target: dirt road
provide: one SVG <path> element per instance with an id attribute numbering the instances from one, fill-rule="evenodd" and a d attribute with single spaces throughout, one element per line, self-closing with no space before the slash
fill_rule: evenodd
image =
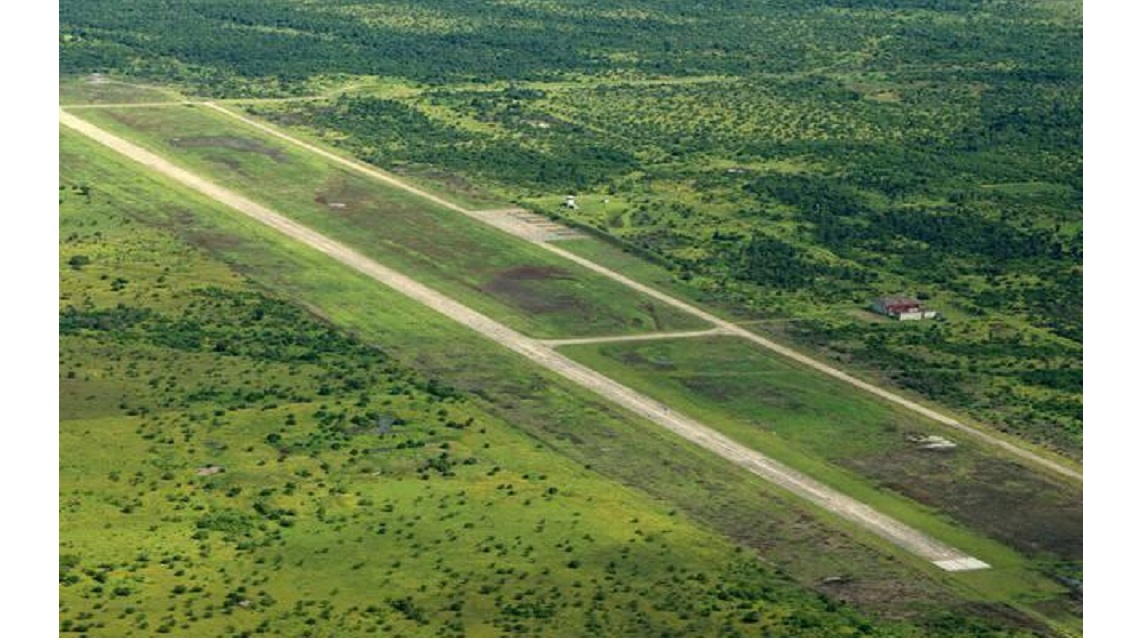
<path id="1" fill-rule="evenodd" d="M 988 568 L 987 564 L 899 522 L 799 472 L 729 439 L 717 432 L 599 373 L 565 357 L 538 341 L 527 337 L 398 272 L 385 267 L 347 247 L 236 193 L 208 181 L 160 157 L 61 110 L 58 117 L 62 124 L 153 170 L 226 205 L 332 258 L 421 303 L 579 385 L 713 452 L 763 478 L 949 571 L 960 571 Z"/>
<path id="2" fill-rule="evenodd" d="M 428 193 L 370 165 L 344 158 L 294 137 L 268 125 L 212 103 L 204 103 L 209 107 L 283 140 L 364 174 L 495 227 L 530 242 L 624 285 L 709 322 L 726 333 L 743 338 L 904 408 L 966 434 L 1016 457 L 1066 477 L 1081 481 L 1083 477 L 1081 472 L 981 429 L 970 426 L 891 391 L 859 379 L 847 373 L 716 316 L 686 302 L 628 278 L 622 274 L 540 239 L 517 225 L 499 223 L 498 219 L 477 211 L 472 211 Z"/>

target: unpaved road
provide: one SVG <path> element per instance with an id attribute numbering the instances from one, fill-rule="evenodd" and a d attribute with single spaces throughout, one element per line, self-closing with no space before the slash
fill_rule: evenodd
<path id="1" fill-rule="evenodd" d="M 949 571 L 959 571 L 988 568 L 987 564 L 899 522 L 799 472 L 729 439 L 717 432 L 599 373 L 565 357 L 538 341 L 527 337 L 398 272 L 385 267 L 345 246 L 236 193 L 208 181 L 160 157 L 61 110 L 58 119 L 64 125 L 155 171 L 222 203 L 336 260 L 421 303 L 579 385 L 713 452 L 763 478 Z"/>
<path id="2" fill-rule="evenodd" d="M 271 135 L 322 156 L 327 159 L 490 225 L 530 242 L 624 285 L 710 323 L 730 335 L 738 336 L 867 392 L 966 434 L 1029 463 L 1037 465 L 1060 475 L 1082 481 L 1082 472 L 979 428 L 970 426 L 891 391 L 857 378 L 845 372 L 764 337 L 734 323 L 724 320 L 693 305 L 629 278 L 620 273 L 540 239 L 515 224 L 499 222 L 499 218 L 472 211 L 431 194 L 367 164 L 346 159 L 287 134 L 278 129 L 212 103 L 203 105 L 232 117 Z"/>

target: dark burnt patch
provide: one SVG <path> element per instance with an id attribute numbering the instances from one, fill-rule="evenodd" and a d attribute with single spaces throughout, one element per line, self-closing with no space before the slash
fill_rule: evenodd
<path id="1" fill-rule="evenodd" d="M 955 452 L 927 451 L 906 443 L 903 447 L 876 455 L 842 462 L 872 478 L 885 487 L 926 505 L 940 508 L 998 540 L 1030 556 L 1052 555 L 1062 560 L 1075 561 L 1082 559 L 1083 541 L 1083 520 L 1082 497 L 1077 489 L 1038 474 L 1015 462 L 976 456 L 962 456 Z"/>
<path id="2" fill-rule="evenodd" d="M 235 136 L 193 136 L 169 139 L 169 143 L 178 148 L 214 148 L 258 154 L 266 156 L 277 162 L 282 162 L 286 160 L 286 155 L 282 149 L 267 145 L 258 139 Z"/>
<path id="3" fill-rule="evenodd" d="M 582 304 L 575 296 L 564 294 L 556 294 L 546 286 L 547 282 L 555 280 L 571 280 L 574 276 L 567 270 L 559 267 L 526 265 L 507 268 L 498 272 L 480 288 L 484 292 L 506 303 L 530 313 L 538 314 L 580 311 Z"/>

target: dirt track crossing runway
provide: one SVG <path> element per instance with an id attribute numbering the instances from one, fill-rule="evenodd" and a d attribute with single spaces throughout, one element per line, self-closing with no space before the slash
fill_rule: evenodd
<path id="1" fill-rule="evenodd" d="M 987 564 L 881 513 L 797 471 L 733 441 L 700 423 L 593 370 L 563 356 L 544 344 L 521 334 L 400 273 L 385 267 L 341 244 L 236 193 L 208 181 L 160 157 L 61 110 L 58 117 L 62 124 L 149 168 L 228 206 L 344 264 L 468 327 L 577 384 L 701 446 L 842 518 L 862 527 L 948 571 L 958 571 L 988 568 Z"/>

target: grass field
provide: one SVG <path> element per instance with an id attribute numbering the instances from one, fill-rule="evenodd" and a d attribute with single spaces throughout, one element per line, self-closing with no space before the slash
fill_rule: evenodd
<path id="1" fill-rule="evenodd" d="M 878 386 L 897 389 L 897 393 L 915 402 L 985 431 L 1016 446 L 1029 449 L 1070 468 L 1078 466 L 1070 455 L 1062 456 L 1029 442 L 1023 433 L 999 430 L 998 425 L 985 424 L 976 420 L 968 404 L 942 404 L 911 388 L 898 387 L 898 380 L 884 371 L 865 366 L 835 349 L 819 351 L 798 335 L 807 328 L 806 319 L 815 317 L 826 323 L 862 323 L 873 327 L 873 333 L 884 335 L 923 335 L 927 341 L 934 342 L 936 330 L 931 326 L 905 326 L 913 323 L 898 323 L 859 307 L 848 305 L 805 309 L 801 315 L 805 320 L 787 316 L 779 317 L 767 312 L 755 312 L 751 307 L 682 277 L 652 260 L 641 257 L 641 248 L 592 234 L 583 239 L 561 243 L 563 249 L 628 275 L 639 282 L 659 288 L 710 312 L 730 319 L 776 343 L 831 364 L 857 378 Z M 1024 331 L 1014 323 L 1002 320 L 993 324 L 990 331 L 970 331 L 963 356 L 969 360 L 978 359 L 978 345 L 1005 340 L 1013 341 Z M 968 328 L 977 322 L 958 312 L 947 313 L 943 321 L 948 326 L 956 322 Z M 1044 357 L 1050 362 L 1059 362 L 1069 370 L 1073 365 L 1065 359 L 1053 358 L 1045 351 Z M 1009 367 L 1017 368 L 1021 366 L 1018 362 L 1010 362 Z M 994 365 L 984 365 L 985 370 L 994 369 Z"/>
<path id="2" fill-rule="evenodd" d="M 428 164 L 397 161 L 381 165 L 385 170 L 406 182 L 471 210 L 491 210 L 508 208 L 510 200 L 481 184 L 457 174 Z M 423 90 L 409 84 L 392 85 L 388 83 L 380 84 L 370 79 L 360 79 L 344 91 L 356 93 L 366 92 L 372 95 L 384 95 L 400 98 L 407 98 L 420 94 Z M 337 147 L 340 140 L 340 136 L 326 136 L 308 125 L 307 120 L 288 117 L 276 124 L 289 128 L 291 135 L 318 146 Z M 266 121 L 265 114 L 280 114 L 276 101 L 248 100 L 238 100 L 230 103 L 231 108 Z M 320 105 L 329 103 L 329 97 L 305 101 Z"/>
<path id="3" fill-rule="evenodd" d="M 1049 479 L 958 434 L 861 393 L 840 382 L 817 374 L 776 354 L 734 338 L 712 338 L 565 346 L 562 352 L 656 398 L 717 427 L 740 442 L 801 467 L 817 469 L 816 477 L 841 484 L 840 488 L 855 487 L 857 475 L 867 484 L 906 496 L 1036 558 L 1057 560 L 1068 565 L 1082 563 L 1082 493 L 1079 487 Z M 920 439 L 938 434 L 959 446 L 951 450 L 925 449 Z M 818 468 L 823 460 L 838 468 L 835 472 Z"/>
<path id="4" fill-rule="evenodd" d="M 239 122 L 197 106 L 88 110 L 81 115 L 218 182 L 344 242 L 384 264 L 400 270 L 517 329 L 540 338 L 702 328 L 704 323 L 555 257 L 538 248 L 403 191 L 397 190 L 332 164 L 308 152 L 289 147 Z"/>
<path id="5" fill-rule="evenodd" d="M 61 79 L 59 86 L 59 101 L 61 105 L 106 104 L 159 102 L 177 101 L 184 98 L 174 90 L 151 86 L 134 84 L 97 75 L 86 76 L 65 78 Z"/>
<path id="6" fill-rule="evenodd" d="M 628 251 L 615 241 L 590 235 L 585 238 L 561 242 L 561 248 L 622 273 L 641 283 L 654 287 L 701 307 L 706 310 L 734 321 L 760 319 L 745 308 L 730 304 L 728 300 L 706 294 L 704 290 L 689 285 L 668 269 Z"/>
<path id="7" fill-rule="evenodd" d="M 876 625 L 863 614 L 837 606 L 785 578 L 669 507 L 562 456 L 483 409 L 477 399 L 420 376 L 371 346 L 266 293 L 226 264 L 139 220 L 190 222 L 202 206 L 99 159 L 100 150 L 66 136 L 62 142 L 61 231 L 61 481 L 60 630 L 64 635 L 552 635 L 881 633 L 905 627 Z M 391 427 L 386 435 L 376 433 L 379 418 Z"/>
<path id="8" fill-rule="evenodd" d="M 882 617 L 884 621 L 897 620 L 894 633 L 943 635 L 950 634 L 1040 633 L 1040 626 L 1002 605 L 1002 601 L 1020 603 L 1028 611 L 1037 610 L 1057 624 L 1073 625 L 1069 605 L 1061 597 L 1063 591 L 1024 567 L 1013 567 L 1008 570 L 979 576 L 965 577 L 938 576 L 882 547 L 878 542 L 866 539 L 863 535 L 846 536 L 833 526 L 829 526 L 822 516 L 804 511 L 799 504 L 774 493 L 764 483 L 728 468 L 723 462 L 693 448 L 653 427 L 617 414 L 617 412 L 577 392 L 567 389 L 548 376 L 521 366 L 517 359 L 474 336 L 466 334 L 445 320 L 428 315 L 426 311 L 395 295 L 385 291 L 363 278 L 343 271 L 312 252 L 285 244 L 250 222 L 237 218 L 210 206 L 198 206 L 196 197 L 177 191 L 167 192 L 152 182 L 145 181 L 135 172 L 118 168 L 115 160 L 108 160 L 103 157 L 106 153 L 90 144 L 64 137 L 64 152 L 65 166 L 72 168 L 64 175 L 75 176 L 69 178 L 79 194 L 84 187 L 90 189 L 96 184 L 95 198 L 113 197 L 118 211 L 130 212 L 133 219 L 145 220 L 149 223 L 179 234 L 181 238 L 209 251 L 211 255 L 237 269 L 241 269 L 243 274 L 280 295 L 307 303 L 313 311 L 320 313 L 335 324 L 353 330 L 367 343 L 381 345 L 383 351 L 397 362 L 414 367 L 424 375 L 437 377 L 440 381 L 432 386 L 430 382 L 423 382 L 423 388 L 435 389 L 441 394 L 444 384 L 456 387 L 466 393 L 476 394 L 465 402 L 472 402 L 474 409 L 467 408 L 459 413 L 451 402 L 447 401 L 448 420 L 457 420 L 467 414 L 480 417 L 488 412 L 497 414 L 497 418 L 489 417 L 490 424 L 504 424 L 499 419 L 508 421 L 525 434 L 534 450 L 544 453 L 559 454 L 575 462 L 576 466 L 568 467 L 572 473 L 576 471 L 603 483 L 606 479 L 619 480 L 654 497 L 665 513 L 678 510 L 674 521 L 691 522 L 695 520 L 710 526 L 760 554 L 768 565 L 784 569 L 801 584 L 815 586 L 831 600 L 841 599 Z M 179 462 L 185 450 L 178 447 L 161 447 L 155 452 L 149 452 L 163 460 L 173 460 L 182 465 L 185 472 L 209 464 L 221 464 L 229 470 L 225 474 L 192 480 L 206 484 L 230 477 L 245 464 L 252 463 L 258 466 L 258 454 L 263 450 L 274 456 L 274 451 L 261 448 L 266 445 L 266 436 L 271 435 L 273 429 L 280 428 L 285 439 L 291 435 L 291 431 L 281 429 L 280 425 L 285 423 L 290 419 L 275 413 L 275 409 L 253 410 L 253 405 L 243 409 L 238 406 L 256 401 L 243 399 L 250 395 L 250 390 L 240 394 L 222 394 L 219 408 L 209 412 L 204 406 L 202 418 L 190 428 L 191 436 L 195 443 L 185 442 L 182 446 L 194 448 L 194 454 L 188 453 L 189 458 Z M 77 299 L 92 298 L 92 305 L 113 305 L 124 296 L 137 296 L 142 300 L 148 300 L 161 292 L 152 292 L 150 287 L 143 287 L 144 277 L 125 272 L 119 273 L 103 271 L 110 266 L 122 272 L 129 263 L 114 246 L 111 235 L 95 237 L 95 232 L 104 233 L 104 230 L 73 230 L 67 227 L 73 220 L 79 225 L 90 225 L 95 216 L 87 215 L 81 220 L 65 217 L 65 228 L 61 236 L 67 243 L 61 253 L 61 259 L 66 266 L 62 267 L 66 276 L 71 276 L 73 270 L 81 274 L 89 274 L 96 284 L 81 293 L 71 287 L 64 287 L 64 293 Z M 369 605 L 360 606 L 358 610 L 341 617 L 330 612 L 343 611 L 342 606 L 349 601 L 346 590 L 341 589 L 337 595 L 319 595 L 323 588 L 314 590 L 308 588 L 311 603 L 303 605 L 304 610 L 297 615 L 292 612 L 272 619 L 270 630 L 307 628 L 306 622 L 309 618 L 315 621 L 309 628 L 323 629 L 322 625 L 340 625 L 340 629 L 354 624 L 362 618 L 361 631 L 367 633 L 373 624 L 378 634 L 386 623 L 392 624 L 392 633 L 426 628 L 417 626 L 417 620 L 411 621 L 405 614 L 412 609 L 427 611 L 425 602 L 436 602 L 428 595 L 412 595 L 413 605 L 405 604 L 400 594 L 396 596 L 396 603 L 388 604 L 373 596 L 379 593 L 379 588 L 371 586 L 373 599 L 385 614 L 387 621 L 368 619 L 373 613 L 368 611 Z M 332 527 L 342 526 L 350 530 L 352 521 L 322 523 L 315 521 L 319 513 L 316 502 L 310 502 L 310 511 L 305 511 L 295 504 L 295 497 L 312 490 L 318 495 L 328 494 L 333 486 L 352 482 L 356 483 L 361 479 L 359 475 L 351 474 L 334 478 L 330 477 L 331 471 L 322 469 L 321 465 L 305 457 L 296 464 L 287 467 L 287 473 L 296 475 L 290 481 L 296 483 L 295 496 L 283 497 L 276 493 L 275 509 L 295 509 L 297 522 L 286 528 L 291 536 L 298 536 L 314 527 L 319 531 L 314 534 L 319 535 L 328 525 Z M 101 596 L 87 592 L 89 600 L 64 598 L 64 607 L 68 609 L 60 618 L 83 626 L 93 620 L 104 622 L 110 620 L 122 620 L 114 624 L 129 624 L 121 621 L 127 620 L 143 611 L 143 604 L 135 604 L 130 600 L 104 604 L 120 615 L 129 607 L 135 608 L 135 612 L 127 614 L 123 619 L 107 615 L 108 609 L 90 609 L 87 604 L 98 604 L 108 597 L 106 593 Z M 65 356 L 66 364 L 61 366 L 61 371 L 76 370 L 77 376 L 86 371 L 109 371 L 118 375 L 107 379 L 105 396 L 122 383 L 128 385 L 137 377 L 149 384 L 151 376 L 145 377 L 139 371 L 140 364 L 130 365 L 132 358 L 120 353 L 109 354 L 106 348 L 93 347 L 97 355 L 108 360 L 121 359 L 122 364 L 118 365 L 102 362 L 91 362 L 81 368 L 70 362 L 71 356 Z M 172 265 L 165 264 L 169 255 L 185 262 L 187 248 L 180 250 L 162 246 L 159 250 L 149 254 L 144 272 L 158 279 L 161 275 L 173 280 L 170 270 L 179 265 L 178 261 Z M 324 440 L 320 443 L 299 433 L 299 439 L 288 443 L 301 447 L 297 451 L 310 451 L 309 447 L 318 446 L 324 461 L 331 460 L 329 468 L 339 470 L 341 451 L 349 453 L 348 449 L 361 449 L 363 445 L 352 441 L 365 434 L 354 434 L 351 442 L 344 442 L 340 449 L 327 454 L 326 449 L 332 442 Z M 238 630 L 258 626 L 262 621 L 248 615 L 249 611 L 237 605 L 245 599 L 255 603 L 259 598 L 247 598 L 242 594 L 228 598 L 219 592 L 218 597 L 223 598 L 218 608 L 213 610 L 216 619 L 223 616 L 222 611 L 230 601 L 229 611 L 240 621 L 234 628 Z M 500 466 L 510 470 L 518 454 L 526 450 L 499 444 L 498 449 L 505 446 L 505 456 L 494 459 L 483 457 L 490 454 L 480 450 L 478 457 L 483 464 L 471 466 L 475 469 L 468 469 L 463 464 L 457 469 L 451 468 L 461 478 L 468 470 L 477 476 L 493 468 L 485 465 L 495 462 L 506 462 Z M 113 512 L 118 503 L 109 502 L 108 496 L 99 492 L 89 492 L 86 496 L 78 486 L 76 496 L 62 497 L 62 503 L 67 504 L 69 500 L 81 500 L 76 508 L 90 516 L 92 512 L 85 510 L 92 504 L 94 509 L 103 509 L 98 517 L 104 517 L 104 513 Z M 213 435 L 231 433 L 237 437 L 247 432 L 229 432 L 229 426 L 249 417 L 252 421 L 249 427 L 244 421 L 244 428 L 253 430 L 263 436 L 263 445 L 257 442 L 245 444 L 256 447 L 255 451 L 247 452 L 244 446 L 219 439 Z M 70 471 L 67 458 L 62 463 L 68 483 L 63 481 L 66 488 L 72 480 L 82 483 L 93 476 L 92 469 L 83 467 L 85 458 L 79 458 L 79 467 Z M 228 376 L 222 371 L 207 372 L 208 380 L 215 380 L 206 386 L 208 391 L 219 394 L 232 385 L 231 378 L 244 376 Z M 90 401 L 104 408 L 99 411 L 106 411 L 116 402 L 124 402 L 117 397 L 106 397 L 82 389 L 71 396 L 76 402 L 94 395 Z M 330 440 L 339 440 L 342 436 L 328 433 L 330 429 L 319 428 L 318 417 L 312 423 L 305 412 L 292 412 L 303 426 L 312 425 L 313 433 L 306 433 Z M 152 404 L 157 404 L 156 399 L 141 406 L 129 402 L 126 407 L 115 406 L 125 413 L 147 408 L 147 412 L 143 417 L 133 416 L 132 430 L 142 420 L 159 413 Z M 164 429 L 170 438 L 185 437 L 183 433 L 186 429 L 164 428 L 161 421 L 145 428 L 139 437 L 156 432 L 156 438 L 164 438 L 158 432 Z M 152 564 L 143 561 L 132 561 L 122 556 L 124 548 L 130 548 L 136 540 L 117 538 L 119 558 L 126 564 L 144 562 L 149 569 L 139 568 L 140 573 L 154 571 Z M 255 580 L 268 579 L 278 581 L 279 577 L 290 575 L 296 577 L 299 584 L 305 582 L 299 573 L 271 573 L 269 577 L 267 567 L 260 568 L 252 564 L 253 571 L 262 571 Z M 190 622 L 179 613 L 179 619 L 167 625 L 174 628 L 181 624 L 208 624 L 204 608 L 192 607 L 198 620 Z M 75 566 L 94 567 L 97 575 L 101 575 L 98 562 L 108 562 L 101 560 L 89 565 L 83 553 L 76 553 L 72 546 L 61 551 L 66 559 L 78 554 L 82 561 Z M 467 632 L 473 632 L 477 629 L 494 629 L 509 633 L 523 633 L 523 629 L 515 629 L 512 625 L 499 627 L 495 613 L 495 626 L 466 626 Z M 129 239 L 121 238 L 117 241 L 135 242 L 147 246 L 151 241 L 133 226 L 132 232 L 123 234 Z M 477 448 L 490 441 L 479 440 L 474 443 L 450 441 L 451 446 L 450 455 L 455 456 L 454 451 L 465 451 L 467 447 Z M 114 451 L 116 447 L 127 446 L 117 438 L 106 439 L 113 451 L 104 456 L 92 455 L 96 459 L 107 459 L 133 449 Z M 183 540 L 179 536 L 185 535 L 191 527 L 188 522 L 182 522 L 183 528 L 176 526 L 181 523 L 166 523 L 162 526 L 166 532 L 169 525 L 176 539 Z M 128 581 L 126 589 L 140 589 L 140 599 L 145 592 L 156 598 L 149 583 Z M 765 634 L 772 633 L 787 633 L 783 628 L 758 626 L 748 629 L 747 633 Z M 78 434 L 72 442 L 78 442 L 86 437 L 80 429 L 81 422 L 68 421 L 63 426 L 64 431 L 78 430 Z M 94 548 L 99 548 L 101 543 L 110 543 L 106 537 L 95 536 L 82 543 L 89 552 Z M 79 580 L 88 588 L 93 588 L 95 578 L 82 571 L 74 571 L 69 567 L 67 575 L 84 574 Z M 545 624 L 558 624 L 555 618 L 547 618 L 550 622 L 541 623 L 534 619 L 525 625 L 534 632 L 548 628 Z M 71 258 L 76 255 L 86 255 L 91 262 L 76 269 L 71 268 Z M 208 529 L 206 536 L 213 536 L 216 526 L 226 529 L 232 525 L 228 522 L 218 523 L 207 521 L 204 528 Z M 423 419 L 413 419 L 407 422 L 415 424 L 422 422 L 434 426 L 437 413 L 423 414 Z M 150 458 L 145 458 L 144 479 L 140 483 L 148 483 L 147 474 L 158 468 Z M 324 379 L 333 382 L 341 379 L 343 385 L 347 384 L 347 371 L 341 376 L 327 372 Z M 201 265 L 192 263 L 186 274 L 203 272 L 210 274 L 212 270 Z M 336 500 L 330 500 L 340 506 L 327 506 L 327 513 L 339 513 L 342 518 L 345 512 L 340 512 L 346 505 Z M 824 578 L 847 573 L 847 579 L 841 582 L 823 583 Z M 307 390 L 307 386 L 299 382 L 299 390 L 292 392 L 304 397 L 319 392 Z M 104 572 L 105 583 L 111 577 L 121 578 L 139 574 Z M 132 506 L 131 512 L 123 515 L 141 518 L 144 506 Z M 464 563 L 475 554 L 473 548 L 467 548 L 466 554 L 459 556 L 457 562 Z M 612 490 L 595 488 L 583 495 L 609 495 Z M 337 543 L 313 539 L 314 548 L 320 549 Z M 207 440 L 228 445 L 226 449 L 217 451 L 208 446 Z M 537 485 L 539 495 L 533 498 L 535 504 L 545 499 L 546 490 Z M 462 439 L 474 434 L 473 429 L 462 429 L 456 433 Z M 307 573 L 322 571 L 323 567 L 320 563 L 316 565 L 306 565 Z M 140 491 L 139 487 L 128 489 L 130 482 L 126 482 L 114 486 L 125 491 Z M 119 507 L 130 506 L 131 500 L 121 496 L 111 498 L 122 503 Z M 227 544 L 211 546 L 220 554 L 229 553 Z M 242 315 L 233 312 L 234 307 L 225 305 L 227 319 Z M 384 470 L 382 462 L 367 460 L 374 470 Z M 211 427 L 200 424 L 205 420 L 209 426 L 217 417 L 221 423 L 214 432 Z M 527 484 L 515 476 L 514 485 L 520 487 L 515 491 L 520 491 Z M 355 388 L 353 394 L 354 404 L 360 400 L 361 388 Z M 99 417 L 106 412 L 86 417 L 92 421 L 112 419 Z M 361 550 L 360 542 L 347 539 L 346 544 Z M 195 558 L 194 547 L 188 546 L 185 555 L 189 558 Z M 289 584 L 287 594 L 297 587 L 296 580 L 286 580 Z M 829 633 L 814 625 L 805 632 Z M 188 395 L 202 396 L 206 390 L 194 389 Z M 614 633 L 622 633 L 624 626 L 615 626 L 608 629 Z M 263 556 L 265 563 L 274 561 L 255 552 L 252 562 Z M 269 411 L 271 415 L 261 423 L 259 417 L 248 416 L 255 413 L 265 417 Z M 103 557 L 111 559 L 117 557 L 115 553 L 108 553 L 105 547 Z M 439 594 L 435 587 L 427 586 L 428 591 L 419 593 Z M 418 535 L 423 529 L 417 529 L 403 534 L 413 533 L 417 535 L 412 540 L 421 540 Z M 158 589 L 175 588 L 170 582 L 164 582 Z M 438 446 L 445 442 L 439 440 L 430 440 L 428 435 L 426 441 Z M 512 542 L 495 535 L 496 540 L 512 546 Z M 237 586 L 242 579 L 230 575 L 232 582 Z M 585 586 L 593 582 L 582 581 L 583 589 L 577 593 L 588 592 Z M 103 257 L 97 256 L 97 249 L 109 252 Z M 437 493 L 432 500 L 441 501 L 444 494 Z M 412 461 L 407 459 L 407 464 L 417 464 L 418 458 L 417 454 Z M 195 492 L 193 500 L 201 500 L 202 494 Z M 559 486 L 558 495 L 563 495 L 567 489 Z M 585 616 L 585 620 L 595 618 L 600 620 L 603 616 Z M 632 451 L 641 451 L 646 455 L 634 456 Z M 330 601 L 330 607 L 323 607 L 323 599 Z M 711 545 L 709 542 L 700 543 L 693 539 L 692 544 Z M 219 567 L 214 566 L 200 571 L 214 571 Z M 136 350 L 135 357 L 140 359 L 143 352 Z M 439 429 L 444 433 L 453 434 L 454 430 Z M 611 619 L 620 624 L 621 616 L 616 616 Z M 581 567 L 588 565 L 590 561 L 582 559 Z M 315 578 L 316 584 L 322 584 L 325 579 Z M 213 263 L 216 270 L 224 268 L 218 263 Z M 218 341 L 210 346 L 211 350 L 218 348 Z M 171 384 L 161 379 L 156 385 Z M 286 567 L 290 564 L 284 560 L 279 567 Z M 566 626 L 561 629 L 573 629 L 577 632 L 577 627 Z M 211 323 L 220 323 L 222 319 L 214 318 Z M 223 499 L 216 493 L 211 493 L 211 497 Z M 235 544 L 237 551 L 241 541 L 241 536 Z M 627 614 L 626 620 L 633 620 L 633 614 Z M 468 603 L 464 605 L 464 611 L 470 612 Z M 322 617 L 324 609 L 328 610 L 328 617 Z M 349 399 L 343 402 L 344 407 L 351 404 Z M 584 465 L 592 465 L 592 472 L 586 469 Z M 365 463 L 362 459 L 356 459 L 355 464 Z M 464 615 L 466 622 L 473 619 L 468 615 Z M 224 343 L 222 353 L 227 353 L 227 347 Z M 396 508 L 402 506 L 395 497 Z M 85 158 L 81 165 L 78 160 L 79 156 Z M 87 617 L 81 617 L 78 613 L 88 613 Z M 414 438 L 423 438 L 421 431 Z M 480 596 L 492 594 L 480 594 L 474 598 L 481 600 Z M 744 618 L 751 619 L 755 617 L 745 614 Z M 207 398 L 219 398 L 208 393 Z M 103 475 L 97 469 L 93 475 Z M 409 553 L 419 553 L 411 547 Z M 244 626 L 250 617 L 250 627 Z M 349 378 L 356 379 L 360 377 L 352 374 Z M 187 371 L 197 370 L 189 365 Z M 309 483 L 323 483 L 322 487 Z M 186 507 L 194 512 L 194 505 Z M 209 365 L 203 364 L 204 370 L 209 369 Z M 411 413 L 417 413 L 412 404 Z M 196 440 L 204 435 L 205 441 Z M 136 554 L 134 547 L 129 556 Z M 72 541 L 76 545 L 81 545 L 80 541 Z M 877 631 L 889 627 L 876 627 Z M 404 564 L 403 567 L 420 566 Z M 415 392 L 415 400 L 421 396 Z M 233 534 L 221 532 L 221 536 Z M 435 553 L 439 553 L 439 547 L 435 547 Z M 874 553 L 874 548 L 883 550 Z M 153 629 L 158 624 L 152 621 Z M 214 414 L 222 410 L 221 416 Z M 65 446 L 64 450 L 75 450 Z M 647 535 L 649 529 L 642 528 Z M 638 615 L 639 622 L 645 620 Z M 120 280 L 128 281 L 117 285 Z M 65 519 L 73 516 L 64 514 Z M 61 588 L 66 591 L 72 586 Z M 147 601 L 155 604 L 156 599 Z M 91 602 L 92 597 L 96 599 L 96 603 Z M 263 590 L 271 591 L 264 585 Z M 99 275 L 107 275 L 103 280 Z M 431 475 L 439 472 L 431 470 Z M 649 601 L 643 596 L 641 601 Z M 374 437 L 366 434 L 369 440 Z M 306 403 L 300 397 L 299 402 Z M 305 432 L 305 428 L 296 431 Z M 260 468 L 260 474 L 266 473 Z M 300 484 L 306 489 L 300 490 Z M 519 496 L 524 500 L 528 496 Z M 125 224 L 127 220 L 121 217 Z"/>

